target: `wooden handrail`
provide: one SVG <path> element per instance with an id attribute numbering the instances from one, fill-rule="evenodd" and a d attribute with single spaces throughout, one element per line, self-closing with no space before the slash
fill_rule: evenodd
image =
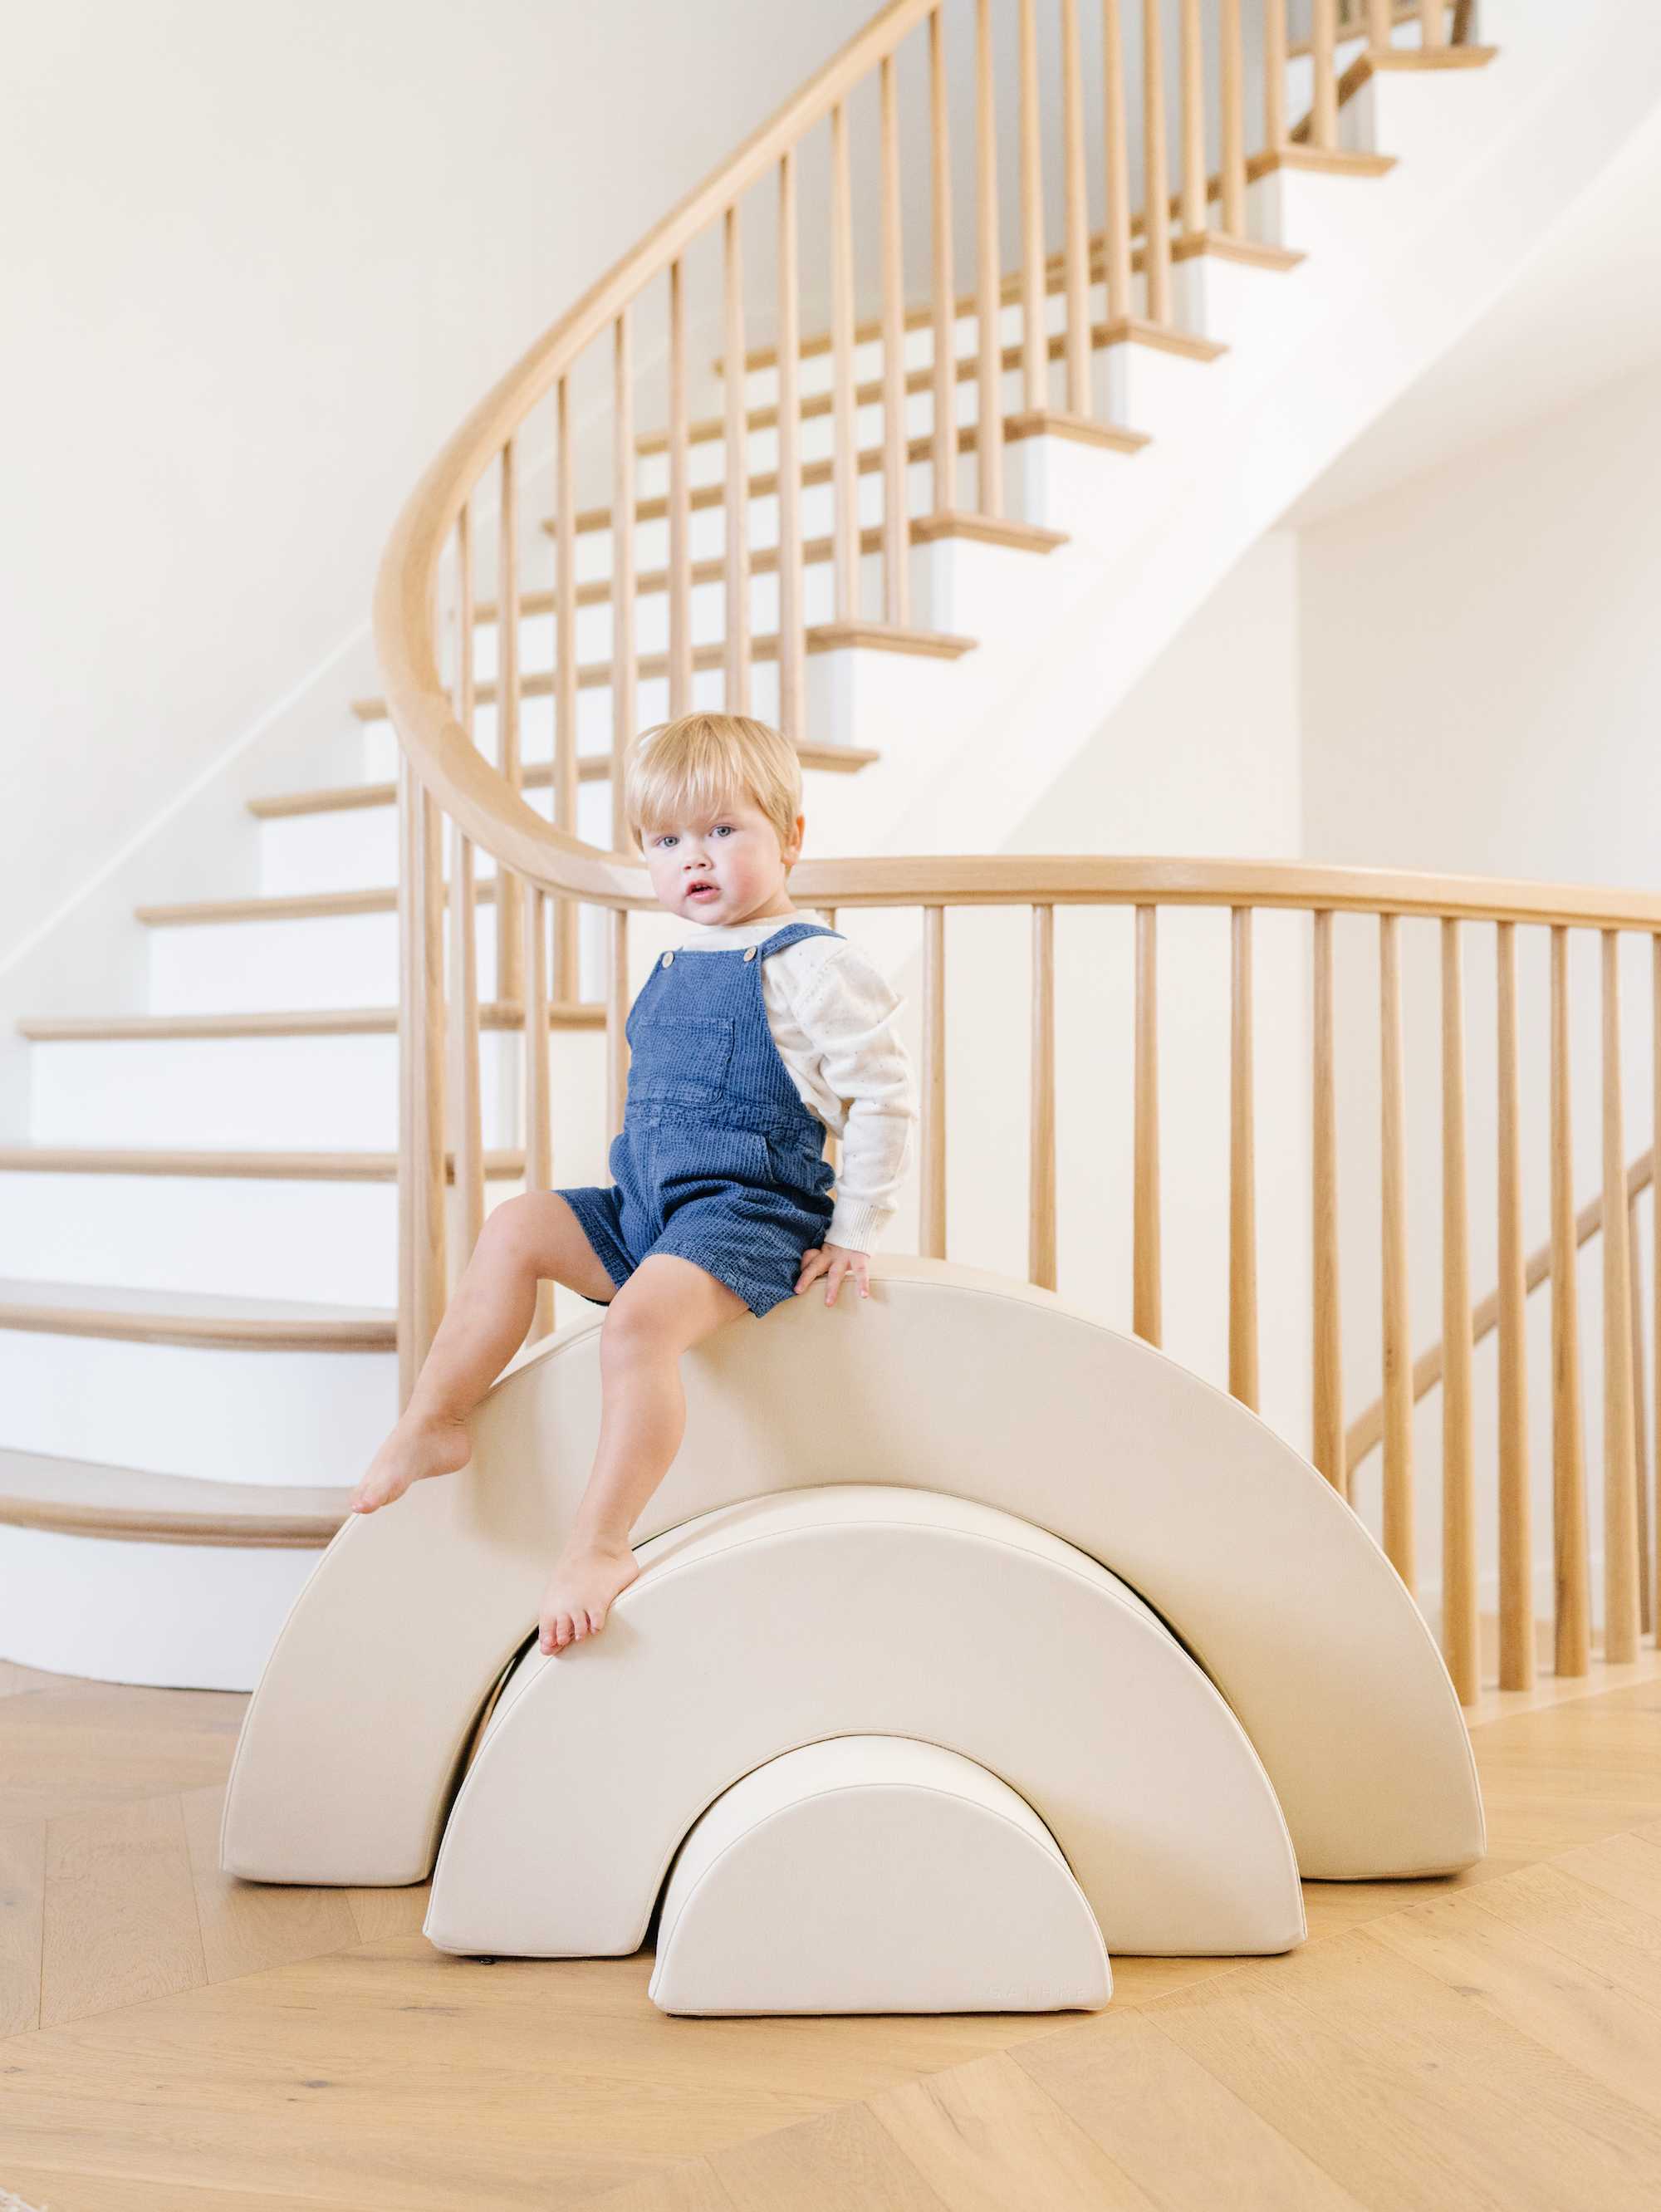
<path id="1" fill-rule="evenodd" d="M 1383 1398 L 1371 1404 L 1346 1431 L 1345 1464 L 1351 1472 L 1383 1439 Z M 1415 1359 L 1412 1372 L 1413 1397 L 1415 1404 L 1443 1380 L 1444 1346 L 1440 1340 Z M 1500 1293 L 1496 1288 L 1471 1308 L 1471 1341 L 1473 1348 L 1497 1328 L 1500 1316 Z M 1575 1216 L 1575 1243 L 1578 1249 L 1602 1231 L 1603 1200 L 1601 1191 Z M 1552 1249 L 1549 1239 L 1527 1257 L 1525 1278 L 1526 1289 L 1531 1294 L 1550 1278 Z M 1655 1154 L 1652 1148 L 1630 1164 L 1627 1176 L 1628 1203 L 1652 1186 Z"/>

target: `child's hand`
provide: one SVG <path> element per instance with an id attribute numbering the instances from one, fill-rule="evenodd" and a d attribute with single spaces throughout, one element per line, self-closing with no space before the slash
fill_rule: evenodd
<path id="1" fill-rule="evenodd" d="M 823 1248 L 803 1253 L 802 1272 L 795 1288 L 797 1296 L 803 1293 L 820 1275 L 827 1277 L 826 1305 L 834 1305 L 843 1279 L 851 1277 L 856 1283 L 859 1297 L 869 1297 L 869 1256 L 864 1253 L 827 1243 Z"/>

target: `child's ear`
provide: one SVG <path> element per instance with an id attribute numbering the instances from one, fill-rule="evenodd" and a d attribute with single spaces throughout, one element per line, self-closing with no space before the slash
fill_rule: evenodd
<path id="1" fill-rule="evenodd" d="M 781 848 L 781 856 L 784 865 L 788 868 L 800 858 L 804 837 L 805 815 L 798 814 L 795 818 L 793 832 L 790 842 Z"/>

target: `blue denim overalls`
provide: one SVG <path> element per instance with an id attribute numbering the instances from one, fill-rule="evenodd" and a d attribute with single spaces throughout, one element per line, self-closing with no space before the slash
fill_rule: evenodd
<path id="1" fill-rule="evenodd" d="M 626 1027 L 631 1054 L 624 1127 L 609 1156 L 615 1186 L 562 1190 L 597 1255 L 619 1288 L 651 1254 L 671 1254 L 691 1261 L 735 1291 L 758 1317 L 792 1294 L 804 1251 L 821 1245 L 833 1213 L 831 1169 L 822 1158 L 824 1127 L 803 1103 L 773 1039 L 762 993 L 762 962 L 804 938 L 836 933 L 807 921 L 791 921 L 757 947 L 663 955 L 635 1000 Z"/>

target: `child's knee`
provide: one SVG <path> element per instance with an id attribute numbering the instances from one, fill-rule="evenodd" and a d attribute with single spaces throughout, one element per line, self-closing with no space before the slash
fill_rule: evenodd
<path id="1" fill-rule="evenodd" d="M 526 1194 L 506 1200 L 490 1212 L 481 1231 L 477 1246 L 499 1262 L 516 1264 L 534 1261 L 542 1240 L 533 1196 Z"/>

